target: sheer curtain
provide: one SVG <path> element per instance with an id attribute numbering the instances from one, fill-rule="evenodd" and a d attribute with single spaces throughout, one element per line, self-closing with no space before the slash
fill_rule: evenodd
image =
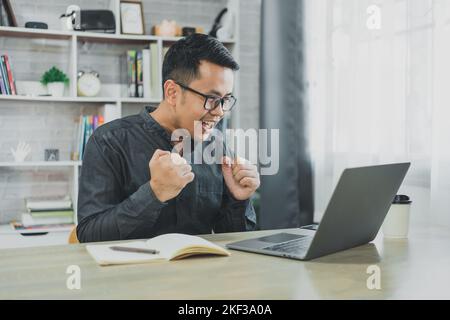
<path id="1" fill-rule="evenodd" d="M 342 171 L 346 167 L 404 161 L 410 161 L 412 165 L 399 192 L 410 196 L 413 201 L 411 219 L 413 224 L 428 222 L 450 226 L 450 93 L 450 0 L 306 0 L 304 5 L 305 27 L 306 83 L 309 114 L 310 151 L 314 170 L 315 220 L 320 220 L 331 193 Z"/>

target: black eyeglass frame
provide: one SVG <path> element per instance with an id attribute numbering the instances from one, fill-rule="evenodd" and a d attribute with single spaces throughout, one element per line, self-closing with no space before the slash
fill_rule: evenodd
<path id="1" fill-rule="evenodd" d="M 223 112 L 230 112 L 236 104 L 237 100 L 237 98 L 232 95 L 227 95 L 223 97 L 221 97 L 213 95 L 208 95 L 204 94 L 181 83 L 177 81 L 173 81 L 182 88 L 186 90 L 190 91 L 201 96 L 205 99 L 204 101 L 203 108 L 208 111 L 211 111 L 215 109 L 220 105 Z M 231 103 L 229 108 L 225 110 L 223 106 L 224 106 L 225 99 L 229 99 L 231 98 L 232 99 L 230 103 Z M 208 99 L 213 99 L 213 104 L 212 102 L 213 107 L 209 108 L 207 106 Z"/>

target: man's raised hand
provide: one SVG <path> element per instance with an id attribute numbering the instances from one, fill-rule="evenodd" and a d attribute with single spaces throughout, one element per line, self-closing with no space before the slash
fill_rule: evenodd
<path id="1" fill-rule="evenodd" d="M 157 198 L 162 202 L 169 200 L 177 196 L 187 184 L 193 181 L 194 177 L 194 173 L 192 172 L 192 168 L 179 154 L 157 149 L 153 155 L 149 163 L 150 174 L 151 176 L 150 185 Z"/>

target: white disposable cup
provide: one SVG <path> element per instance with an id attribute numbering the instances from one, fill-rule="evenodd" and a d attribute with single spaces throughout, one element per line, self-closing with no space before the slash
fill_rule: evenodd
<path id="1" fill-rule="evenodd" d="M 408 238 L 410 209 L 411 203 L 393 203 L 390 208 L 386 216 L 382 226 L 384 237 L 389 238 Z"/>
<path id="2" fill-rule="evenodd" d="M 61 17 L 60 20 L 61 25 L 61 29 L 64 31 L 69 31 L 73 30 L 72 24 L 71 21 L 71 17 Z"/>

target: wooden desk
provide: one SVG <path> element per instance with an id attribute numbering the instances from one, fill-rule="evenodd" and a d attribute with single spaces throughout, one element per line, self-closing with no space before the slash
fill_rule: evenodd
<path id="1" fill-rule="evenodd" d="M 83 244 L 0 250 L 0 299 L 84 299 L 88 298 L 107 299 L 289 299 L 319 298 L 356 299 L 450 298 L 450 229 L 441 227 L 427 227 L 420 230 L 412 230 L 409 240 L 385 240 L 379 235 L 374 243 L 306 262 L 248 253 L 233 251 L 231 257 L 200 257 L 177 261 L 134 265 L 99 267 L 88 254 Z M 236 233 L 209 235 L 204 237 L 222 245 L 226 243 L 260 235 L 272 234 L 273 230 L 247 233 Z M 81 290 L 69 290 L 66 286 L 66 268 L 70 265 L 78 265 L 81 269 Z M 381 290 L 369 290 L 365 284 L 370 274 L 366 273 L 368 265 L 379 265 L 381 272 Z"/>

